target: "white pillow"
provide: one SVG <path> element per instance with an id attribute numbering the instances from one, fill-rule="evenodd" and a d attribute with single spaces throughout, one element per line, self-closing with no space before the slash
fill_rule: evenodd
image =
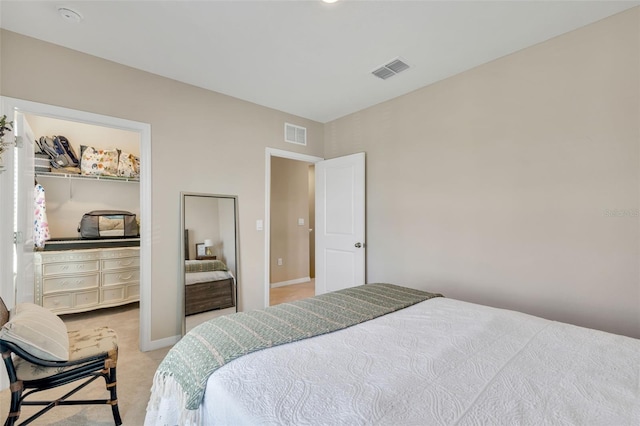
<path id="1" fill-rule="evenodd" d="M 69 361 L 69 343 L 67 329 L 63 321 L 56 315 L 47 309 L 31 303 L 23 303 L 16 306 L 8 322 L 0 329 L 0 339 L 14 343 L 24 350 L 32 355 L 45 360 L 54 361 Z"/>

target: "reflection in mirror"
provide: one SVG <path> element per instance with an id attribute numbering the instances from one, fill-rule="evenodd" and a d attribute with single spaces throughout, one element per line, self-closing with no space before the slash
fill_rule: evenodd
<path id="1" fill-rule="evenodd" d="M 183 280 L 184 296 L 183 310 L 184 314 L 183 332 L 185 333 L 197 325 L 209 319 L 222 315 L 237 312 L 238 261 L 237 196 L 191 193 L 181 192 L 181 215 L 182 243 L 181 268 Z"/>

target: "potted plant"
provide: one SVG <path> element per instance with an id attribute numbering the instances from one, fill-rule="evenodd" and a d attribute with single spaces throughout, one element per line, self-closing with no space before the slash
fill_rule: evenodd
<path id="1" fill-rule="evenodd" d="M 4 138 L 6 131 L 10 136 L 13 129 L 13 121 L 7 121 L 7 116 L 3 114 L 0 120 L 0 169 L 3 165 L 2 155 L 6 148 L 13 145 L 13 142 L 4 142 Z"/>

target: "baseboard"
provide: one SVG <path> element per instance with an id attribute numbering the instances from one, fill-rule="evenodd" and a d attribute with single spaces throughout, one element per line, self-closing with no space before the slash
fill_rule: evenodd
<path id="1" fill-rule="evenodd" d="M 311 280 L 311 278 L 307 276 L 308 277 L 304 277 L 296 279 L 285 281 L 273 283 L 270 284 L 270 287 L 273 288 L 303 283 L 312 281 Z"/>
<path id="2" fill-rule="evenodd" d="M 173 345 L 179 341 L 182 337 L 180 334 L 175 336 L 171 336 L 166 338 L 155 340 L 150 341 L 148 345 L 144 350 L 145 352 L 163 348 Z"/>

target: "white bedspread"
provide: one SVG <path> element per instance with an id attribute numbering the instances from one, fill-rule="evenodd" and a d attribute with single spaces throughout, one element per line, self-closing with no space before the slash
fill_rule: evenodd
<path id="1" fill-rule="evenodd" d="M 249 354 L 222 367 L 209 378 L 202 411 L 202 425 L 301 425 L 305 424 L 324 425 L 536 425 L 551 424 L 636 426 L 640 424 L 640 340 L 554 322 L 511 311 L 501 310 L 444 298 L 436 298 L 341 331 Z M 158 411 L 147 414 L 146 424 L 176 424 L 177 400 L 164 399 Z"/>

